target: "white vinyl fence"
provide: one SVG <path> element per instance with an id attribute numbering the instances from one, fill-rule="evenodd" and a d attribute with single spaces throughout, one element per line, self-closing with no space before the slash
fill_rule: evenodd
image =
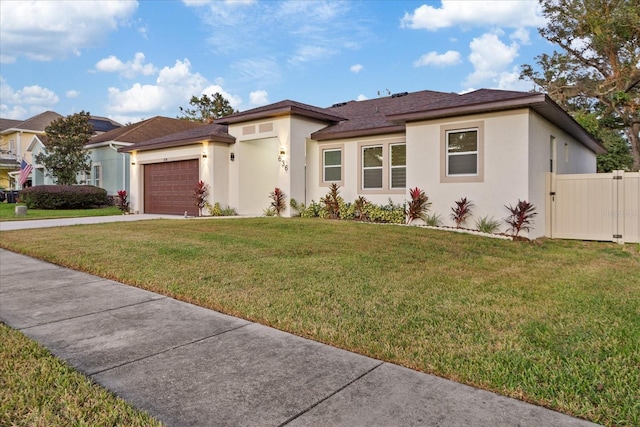
<path id="1" fill-rule="evenodd" d="M 575 174 L 559 175 L 547 173 L 547 223 L 546 236 L 554 238 L 608 241 L 623 243 L 640 243 L 640 172 L 615 171 L 611 173 L 591 174 Z"/>

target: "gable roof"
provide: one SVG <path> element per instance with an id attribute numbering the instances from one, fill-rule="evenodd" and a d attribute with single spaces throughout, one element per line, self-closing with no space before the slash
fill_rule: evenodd
<path id="1" fill-rule="evenodd" d="M 289 100 L 285 100 L 279 102 L 223 117 L 215 120 L 214 123 L 223 124 L 231 124 L 253 120 L 268 118 L 272 118 L 290 115 L 296 115 L 308 118 L 334 123 L 341 121 L 346 118 L 339 113 L 331 110 Z"/>
<path id="2" fill-rule="evenodd" d="M 133 144 L 191 129 L 203 126 L 203 123 L 158 116 L 140 122 L 114 129 L 109 131 L 92 137 L 86 145 L 89 146 L 100 143 L 113 142 L 128 143 Z"/>
<path id="3" fill-rule="evenodd" d="M 55 112 L 51 111 L 46 111 L 17 124 L 9 128 L 1 130 L 1 133 L 9 133 L 20 130 L 25 131 L 30 131 L 36 133 L 40 132 L 44 132 L 46 127 L 52 123 L 53 121 L 63 117 L 63 116 Z"/>
<path id="4" fill-rule="evenodd" d="M 226 125 L 214 123 L 213 124 L 203 125 L 194 128 L 144 141 L 125 147 L 119 149 L 120 152 L 142 151 L 181 146 L 204 142 L 219 142 L 231 144 L 235 142 L 235 138 L 228 134 Z"/>

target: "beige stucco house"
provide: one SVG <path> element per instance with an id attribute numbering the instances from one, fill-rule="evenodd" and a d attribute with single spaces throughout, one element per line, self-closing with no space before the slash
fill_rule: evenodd
<path id="1" fill-rule="evenodd" d="M 545 173 L 552 171 L 559 174 L 596 172 L 596 154 L 604 152 L 603 146 L 544 94 L 493 90 L 480 90 L 464 94 L 425 91 L 405 93 L 363 101 L 350 101 L 322 108 L 287 100 L 221 118 L 211 125 L 146 141 L 122 149 L 131 154 L 131 205 L 134 211 L 181 214 L 198 212 L 193 205 L 192 188 L 199 179 L 210 186 L 209 202 L 232 206 L 242 215 L 260 215 L 269 204 L 269 193 L 277 186 L 289 197 L 305 203 L 322 198 L 332 183 L 339 183 L 342 197 L 349 203 L 362 195 L 373 203 L 386 204 L 390 198 L 396 203 L 407 201 L 409 188 L 418 187 L 426 192 L 432 203 L 431 212 L 441 214 L 447 224 L 455 200 L 465 197 L 474 203 L 472 225 L 478 217 L 491 216 L 500 220 L 508 214 L 503 205 L 525 200 L 534 203 L 539 213 L 530 237 L 541 237 L 545 231 Z"/>

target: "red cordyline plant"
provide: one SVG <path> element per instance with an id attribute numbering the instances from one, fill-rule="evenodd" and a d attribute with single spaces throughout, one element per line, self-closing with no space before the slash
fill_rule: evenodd
<path id="1" fill-rule="evenodd" d="M 340 219 L 340 206 L 339 187 L 336 183 L 332 183 L 329 188 L 329 191 L 325 197 L 320 199 L 321 204 L 323 204 L 328 213 L 330 219 Z"/>
<path id="2" fill-rule="evenodd" d="M 270 197 L 272 201 L 270 205 L 276 215 L 280 217 L 286 208 L 286 197 L 283 191 L 276 187 L 273 192 L 270 193 Z"/>
<path id="3" fill-rule="evenodd" d="M 425 192 L 417 187 L 409 190 L 409 194 L 411 198 L 408 202 L 405 211 L 406 220 L 406 224 L 410 224 L 415 219 L 423 218 L 428 210 L 431 204 L 428 200 L 428 197 Z"/>
<path id="4" fill-rule="evenodd" d="M 513 240 L 517 240 L 520 231 L 525 231 L 529 232 L 533 223 L 533 217 L 537 215 L 534 205 L 526 201 L 517 200 L 519 201 L 515 206 L 505 205 L 505 208 L 509 210 L 510 214 L 504 221 L 511 227 L 507 231 L 511 231 L 512 233 Z"/>
<path id="5" fill-rule="evenodd" d="M 455 201 L 456 206 L 451 208 L 452 210 L 451 218 L 456 224 L 456 228 L 461 228 L 461 227 L 471 215 L 471 208 L 474 206 L 471 201 L 464 197 L 459 200 Z"/>
<path id="6" fill-rule="evenodd" d="M 206 206 L 206 199 L 208 191 L 208 187 L 206 183 L 201 180 L 194 186 L 193 192 L 194 200 L 194 205 L 198 207 L 198 213 L 200 217 L 201 215 L 202 209 Z"/>
<path id="7" fill-rule="evenodd" d="M 128 196 L 126 190 L 119 190 L 117 193 L 118 197 L 117 204 L 118 208 L 120 209 L 122 213 L 127 213 L 129 210 L 129 205 Z"/>

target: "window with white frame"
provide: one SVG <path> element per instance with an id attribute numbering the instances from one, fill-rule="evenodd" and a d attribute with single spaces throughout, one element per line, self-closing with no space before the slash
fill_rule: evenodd
<path id="1" fill-rule="evenodd" d="M 323 150 L 323 182 L 342 182 L 342 149 L 336 148 L 338 149 L 327 149 Z"/>
<path id="2" fill-rule="evenodd" d="M 474 176 L 478 174 L 478 158 L 479 154 L 478 143 L 478 128 L 469 129 L 446 131 L 446 176 Z"/>
<path id="3" fill-rule="evenodd" d="M 94 185 L 97 187 L 101 187 L 102 183 L 101 165 L 94 165 L 93 168 L 93 173 L 92 173 L 94 181 Z"/>
<path id="4" fill-rule="evenodd" d="M 363 189 L 383 189 L 383 146 L 362 146 L 362 185 Z"/>
<path id="5" fill-rule="evenodd" d="M 402 189 L 406 188 L 406 143 L 400 144 L 390 144 L 389 148 L 390 158 L 390 189 Z"/>

